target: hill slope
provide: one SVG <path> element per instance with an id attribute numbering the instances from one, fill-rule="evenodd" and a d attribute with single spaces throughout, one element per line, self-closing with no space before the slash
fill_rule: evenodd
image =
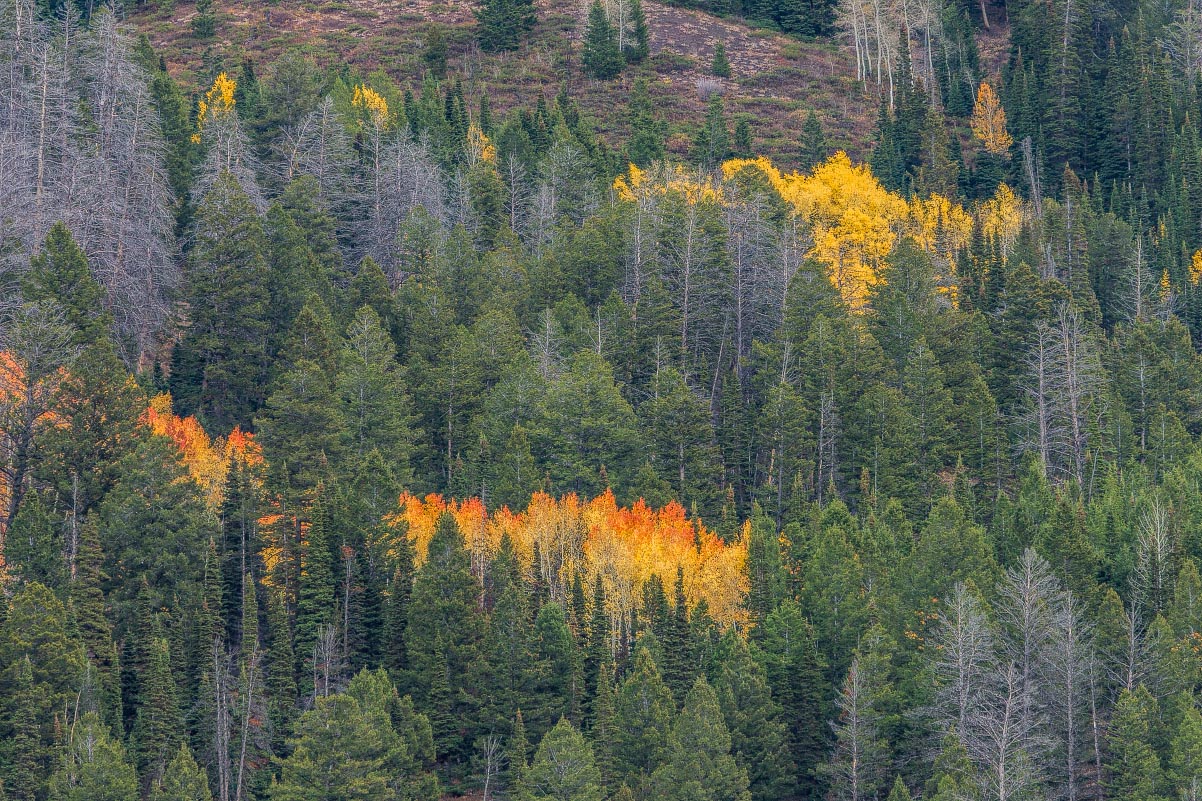
<path id="1" fill-rule="evenodd" d="M 486 55 L 476 45 L 471 4 L 420 0 L 283 0 L 269 7 L 219 2 L 218 38 L 206 43 L 193 38 L 189 23 L 196 13 L 193 3 L 148 10 L 132 19 L 165 57 L 172 72 L 195 90 L 218 68 L 231 68 L 246 58 L 265 65 L 292 46 L 304 45 L 320 64 L 350 64 L 366 73 L 380 68 L 405 85 L 420 82 L 424 69 L 421 54 L 426 36 L 437 26 L 447 35 L 450 53 L 449 78 L 462 80 L 469 94 L 487 88 L 495 109 L 530 103 L 539 95 L 553 95 L 566 82 L 571 93 L 596 120 L 599 130 L 615 144 L 625 133 L 626 119 L 611 110 L 621 107 L 634 79 L 643 75 L 652 80 L 651 93 L 670 128 L 669 149 L 683 155 L 692 129 L 705 112 L 697 81 L 708 76 L 714 45 L 724 40 L 733 75 L 722 83 L 732 121 L 744 114 L 752 124 L 758 150 L 789 164 L 795 157 L 798 130 L 809 109 L 817 110 L 832 143 L 856 156 L 866 157 L 876 104 L 855 82 L 853 65 L 846 52 L 829 44 L 806 43 L 736 22 L 650 1 L 644 4 L 650 30 L 651 59 L 609 83 L 586 79 L 579 68 L 579 7 L 568 0 L 541 2 L 539 27 L 521 51 Z"/>

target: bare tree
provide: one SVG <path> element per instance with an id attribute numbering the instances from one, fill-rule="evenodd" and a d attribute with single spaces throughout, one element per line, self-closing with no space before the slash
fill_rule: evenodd
<path id="1" fill-rule="evenodd" d="M 962 739 L 972 728 L 974 720 L 973 716 L 980 705 L 986 678 L 994 669 L 995 662 L 992 633 L 988 622 L 977 598 L 961 581 L 952 590 L 935 637 L 935 655 L 934 672 L 937 680 L 934 712 L 936 719 L 952 727 Z"/>
<path id="2" fill-rule="evenodd" d="M 823 766 L 823 772 L 830 777 L 832 797 L 841 801 L 863 801 L 876 797 L 887 761 L 885 745 L 878 729 L 879 714 L 874 707 L 874 686 L 868 671 L 862 668 L 861 658 L 858 654 L 853 660 L 836 701 L 840 716 L 832 725 L 836 739 L 835 749 L 830 762 Z"/>
<path id="3" fill-rule="evenodd" d="M 1163 608 L 1168 599 L 1173 568 L 1174 539 L 1169 522 L 1168 511 L 1162 498 L 1156 493 L 1140 510 L 1137 521 L 1136 562 L 1132 576 L 1133 600 L 1142 609 L 1150 609 L 1154 615 Z"/>

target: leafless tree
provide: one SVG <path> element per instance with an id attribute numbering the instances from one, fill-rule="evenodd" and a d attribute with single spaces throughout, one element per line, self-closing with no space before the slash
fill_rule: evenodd
<path id="1" fill-rule="evenodd" d="M 977 598 L 961 581 L 952 590 L 935 637 L 935 655 L 934 672 L 937 679 L 935 718 L 952 727 L 962 736 L 971 729 L 973 715 L 980 704 L 986 675 L 993 671 L 995 663 L 992 634 L 990 626 Z"/>
<path id="2" fill-rule="evenodd" d="M 831 762 L 823 766 L 823 772 L 830 777 L 832 797 L 841 801 L 861 801 L 876 798 L 887 760 L 884 746 L 878 727 L 879 714 L 874 705 L 875 688 L 870 673 L 862 664 L 861 656 L 857 655 L 853 660 L 836 700 L 839 718 L 831 724 L 837 740 Z"/>
<path id="3" fill-rule="evenodd" d="M 1141 609 L 1149 609 L 1154 614 L 1162 609 L 1167 601 L 1173 570 L 1174 538 L 1169 521 L 1168 510 L 1162 498 L 1157 494 L 1145 503 L 1139 512 L 1137 524 L 1136 562 L 1132 576 L 1133 598 Z"/>

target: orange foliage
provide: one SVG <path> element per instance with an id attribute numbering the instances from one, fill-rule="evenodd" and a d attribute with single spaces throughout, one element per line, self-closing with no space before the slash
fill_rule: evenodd
<path id="1" fill-rule="evenodd" d="M 502 508 L 489 514 L 480 500 L 448 501 L 438 494 L 420 498 L 407 494 L 401 495 L 398 512 L 390 519 L 395 530 L 404 523 L 421 564 L 442 512 L 450 512 L 462 530 L 475 574 L 480 578 L 499 547 L 503 536 L 508 534 L 528 574 L 551 588 L 552 599 L 563 602 L 578 571 L 589 588 L 599 575 L 605 588 L 610 615 L 615 622 L 629 618 L 641 595 L 643 584 L 653 575 L 659 575 L 670 590 L 679 567 L 683 572 L 685 593 L 691 605 L 706 600 L 710 614 L 724 626 L 745 619 L 742 603 L 747 589 L 745 571 L 746 537 L 728 545 L 697 521 L 689 519 L 681 506 L 674 502 L 656 511 L 640 500 L 630 507 L 619 506 L 610 491 L 585 503 L 573 494 L 558 499 L 536 492 L 524 513 Z"/>
<path id="2" fill-rule="evenodd" d="M 204 491 L 211 508 L 219 508 L 222 501 L 225 482 L 231 457 L 251 466 L 262 464 L 261 450 L 251 434 L 235 428 L 225 440 L 213 441 L 193 416 L 182 418 L 173 413 L 171 396 L 165 393 L 153 397 L 143 417 L 143 421 L 155 434 L 168 437 L 178 448 L 180 456 L 190 475 Z"/>

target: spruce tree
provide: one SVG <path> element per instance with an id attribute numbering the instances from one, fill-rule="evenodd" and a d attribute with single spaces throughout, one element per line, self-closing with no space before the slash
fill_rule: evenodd
<path id="1" fill-rule="evenodd" d="M 313 676 L 320 631 L 337 622 L 333 612 L 337 583 L 331 538 L 333 523 L 333 490 L 322 485 L 313 507 L 306 537 L 301 546 L 300 571 L 298 582 L 295 625 L 293 643 L 298 689 L 303 699 L 314 692 Z"/>
<path id="2" fill-rule="evenodd" d="M 405 487 L 412 482 L 410 455 L 412 448 L 410 400 L 396 359 L 395 347 L 390 336 L 382 327 L 380 318 L 371 307 L 365 306 L 359 309 L 349 327 L 341 359 L 342 367 L 338 380 L 352 452 L 358 459 L 364 459 L 373 450 L 378 451 L 399 483 Z"/>
<path id="3" fill-rule="evenodd" d="M 159 638 L 152 642 L 150 660 L 145 672 L 139 679 L 140 695 L 132 736 L 137 765 L 145 786 L 152 786 L 163 779 L 168 763 L 175 756 L 178 746 L 183 742 L 184 726 L 177 699 L 178 691 L 172 674 L 170 651 L 167 640 Z"/>
<path id="4" fill-rule="evenodd" d="M 604 795 L 600 775 L 596 767 L 591 746 L 566 718 L 562 719 L 544 736 L 526 773 L 524 798 L 533 801 L 602 801 Z"/>
<path id="5" fill-rule="evenodd" d="M 249 428 L 255 410 L 262 402 L 266 374 L 269 301 L 265 235 L 257 212 L 235 177 L 224 172 L 206 196 L 197 212 L 196 235 L 187 272 L 188 327 L 182 342 L 177 346 L 185 363 L 195 366 L 187 375 L 172 373 L 171 390 L 183 414 L 195 414 L 215 431 L 226 431 L 236 425 Z"/>
<path id="6" fill-rule="evenodd" d="M 771 801 L 785 797 L 793 783 L 787 731 L 779 706 L 774 700 L 763 668 L 753 660 L 744 639 L 730 630 L 723 638 L 718 673 L 714 687 L 731 739 L 731 752 L 739 766 L 747 772 L 752 797 L 758 801 Z"/>
<path id="7" fill-rule="evenodd" d="M 51 801 L 135 801 L 139 796 L 135 771 L 127 760 L 121 742 L 112 738 L 96 713 L 86 713 L 69 731 L 69 738 L 64 746 L 59 768 L 49 781 L 47 798 Z"/>
<path id="8" fill-rule="evenodd" d="M 723 100 L 720 94 L 714 93 L 709 97 L 705 118 L 694 142 L 694 158 L 706 169 L 713 169 L 730 156 L 730 137 Z"/>
<path id="9" fill-rule="evenodd" d="M 821 123 L 815 111 L 811 109 L 807 115 L 802 127 L 800 146 L 800 155 L 803 168 L 809 169 L 825 161 L 830 155 L 827 140 Z"/>
<path id="10" fill-rule="evenodd" d="M 637 78 L 631 92 L 628 108 L 630 117 L 631 137 L 627 144 L 627 158 L 637 166 L 645 168 L 653 162 L 664 159 L 664 126 L 654 114 L 654 108 L 648 90 L 648 81 L 644 78 Z"/>
<path id="11" fill-rule="evenodd" d="M 212 797 L 207 776 L 203 767 L 198 765 L 186 744 L 182 744 L 164 772 L 162 779 L 153 789 L 150 797 L 152 801 L 211 801 Z"/>
<path id="12" fill-rule="evenodd" d="M 710 71 L 715 77 L 727 78 L 731 78 L 731 65 L 727 58 L 725 46 L 724 42 L 718 41 L 715 46 L 712 59 Z"/>
<path id="13" fill-rule="evenodd" d="M 460 726 L 463 721 L 472 719 L 474 707 L 468 688 L 483 636 L 483 625 L 478 605 L 479 585 L 473 576 L 462 533 L 451 514 L 443 512 L 428 546 L 426 561 L 415 577 L 406 630 L 406 641 L 410 667 L 408 681 L 420 706 L 432 717 L 438 753 L 451 760 L 466 760 L 474 737 L 470 726 Z M 452 726 L 442 726 L 442 721 L 452 722 Z"/>
<path id="14" fill-rule="evenodd" d="M 649 47 L 649 30 L 641 0 L 632 0 L 629 14 L 631 31 L 628 43 L 624 54 L 627 62 L 634 64 L 640 63 L 647 58 L 650 52 Z"/>
<path id="15" fill-rule="evenodd" d="M 482 48 L 489 52 L 498 52 L 517 49 L 525 35 L 532 31 L 537 23 L 537 13 L 532 0 L 486 0 L 475 12 L 477 23 L 477 37 Z"/>
<path id="16" fill-rule="evenodd" d="M 97 704 L 105 722 L 113 726 L 123 719 L 121 704 L 120 679 L 116 646 L 112 636 L 112 626 L 105 613 L 103 558 L 96 520 L 89 518 L 81 527 L 76 559 L 75 577 L 70 586 L 70 610 L 75 629 L 84 645 L 90 665 L 96 676 Z"/>
<path id="17" fill-rule="evenodd" d="M 663 681 L 648 647 L 639 647 L 635 655 L 632 669 L 618 691 L 615 701 L 615 721 L 614 756 L 616 777 L 635 787 L 648 779 L 664 758 L 675 708 L 671 692 Z"/>
<path id="18" fill-rule="evenodd" d="M 624 58 L 618 44 L 618 38 L 599 0 L 594 0 L 590 8 L 584 39 L 582 61 L 586 74 L 596 79 L 607 80 L 617 76 L 623 70 Z"/>
<path id="19" fill-rule="evenodd" d="M 1158 790 L 1163 780 L 1161 762 L 1152 746 L 1152 726 L 1157 714 L 1157 703 L 1143 685 L 1132 691 L 1124 689 L 1120 694 L 1113 713 L 1106 743 L 1110 776 L 1107 786 L 1108 796 L 1116 801 L 1157 801 L 1160 797 Z"/>
<path id="20" fill-rule="evenodd" d="M 86 258 L 65 224 L 57 222 L 49 230 L 42 250 L 30 259 L 30 266 L 22 281 L 22 297 L 26 303 L 51 303 L 59 308 L 73 333 L 74 344 L 81 347 L 111 334 L 112 316 L 107 310 L 107 300 L 105 292 L 92 275 Z"/>
<path id="21" fill-rule="evenodd" d="M 713 690 L 703 676 L 698 678 L 686 697 L 668 739 L 664 762 L 651 776 L 651 786 L 655 797 L 671 801 L 750 801 L 747 773 L 730 754 L 731 739 Z"/>

